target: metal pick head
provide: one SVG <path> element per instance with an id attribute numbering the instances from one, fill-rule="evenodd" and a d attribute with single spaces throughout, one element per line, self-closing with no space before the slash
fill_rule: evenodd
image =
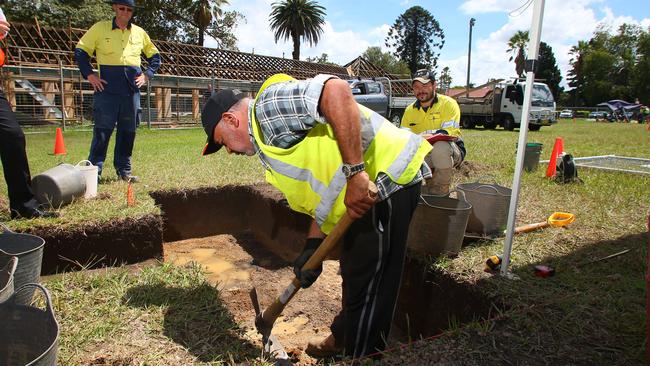
<path id="1" fill-rule="evenodd" d="M 269 354 L 276 359 L 275 365 L 292 365 L 288 355 L 279 341 L 271 332 L 272 327 L 269 326 L 263 321 L 261 308 L 255 287 L 253 287 L 249 294 L 256 314 L 255 321 L 255 327 L 262 336 L 263 350 L 264 354 Z"/>

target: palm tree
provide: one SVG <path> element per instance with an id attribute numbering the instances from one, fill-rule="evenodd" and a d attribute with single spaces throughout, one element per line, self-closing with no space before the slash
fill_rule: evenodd
<path id="1" fill-rule="evenodd" d="M 513 61 L 513 57 L 514 59 L 517 75 L 521 78 L 524 73 L 525 58 L 526 59 L 525 49 L 529 41 L 529 31 L 518 31 L 508 40 L 508 48 L 507 52 L 511 54 L 509 61 Z"/>
<path id="2" fill-rule="evenodd" d="M 214 19 L 220 17 L 223 13 L 222 6 L 230 4 L 228 0 L 198 0 L 192 4 L 193 12 L 193 18 L 198 28 L 198 45 L 203 46 L 204 42 L 204 36 L 206 31 Z"/>
<path id="3" fill-rule="evenodd" d="M 316 45 L 323 32 L 322 27 L 324 23 L 325 9 L 315 1 L 307 0 L 283 0 L 272 4 L 272 11 L 269 18 L 271 27 L 274 31 L 275 41 L 277 43 L 279 39 L 287 40 L 291 38 L 293 42 L 293 51 L 292 55 L 294 60 L 300 60 L 300 44 L 301 38 L 309 42 L 311 46 Z"/>

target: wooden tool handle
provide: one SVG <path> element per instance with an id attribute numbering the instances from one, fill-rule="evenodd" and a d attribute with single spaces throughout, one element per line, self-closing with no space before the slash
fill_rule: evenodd
<path id="1" fill-rule="evenodd" d="M 354 220 L 350 218 L 346 211 L 344 214 L 317 249 L 303 266 L 302 270 L 314 269 L 319 267 L 325 258 L 336 245 L 347 230 Z M 291 283 L 285 289 L 282 294 L 275 299 L 273 303 L 262 312 L 261 316 L 263 323 L 267 326 L 271 326 L 282 312 L 286 305 L 298 291 L 301 287 L 299 279 L 295 276 Z M 368 189 L 370 197 L 375 198 L 378 192 L 377 188 L 374 183 L 370 181 Z"/>
<path id="2" fill-rule="evenodd" d="M 530 232 L 536 230 L 550 226 L 548 225 L 550 224 L 546 221 L 542 222 L 530 224 L 529 224 L 521 226 L 515 228 L 514 233 L 517 234 Z"/>

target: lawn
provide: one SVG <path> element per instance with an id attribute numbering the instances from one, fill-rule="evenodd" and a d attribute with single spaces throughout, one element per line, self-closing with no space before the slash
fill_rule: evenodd
<path id="1" fill-rule="evenodd" d="M 538 171 L 523 174 L 516 225 L 541 221 L 557 210 L 574 213 L 577 220 L 566 229 L 549 228 L 515 237 L 511 268 L 520 280 L 510 280 L 483 272 L 485 258 L 503 251 L 503 240 L 480 242 L 464 248 L 457 257 L 430 259 L 430 270 L 446 273 L 458 281 L 467 283 L 495 303 L 492 317 L 460 325 L 451 318 L 448 332 L 434 341 L 416 342 L 390 351 L 384 359 L 386 363 L 428 364 L 449 362 L 453 364 L 577 364 L 624 365 L 645 363 L 647 326 L 646 319 L 647 222 L 650 211 L 650 176 L 586 169 L 578 170 L 584 183 L 560 185 L 544 178 L 545 164 Z M 207 288 L 197 268 L 176 269 L 163 264 L 142 270 L 119 270 L 66 273 L 47 279 L 46 286 L 52 291 L 62 330 L 59 362 L 66 365 L 87 364 L 109 351 L 129 354 L 122 364 L 178 365 L 189 360 L 197 364 L 256 362 L 257 353 L 214 300 L 214 292 Z M 144 181 L 135 185 L 137 206 L 126 207 L 126 184 L 112 179 L 98 188 L 102 199 L 78 202 L 60 209 L 61 217 L 54 220 L 21 220 L 9 222 L 14 229 L 27 230 L 33 225 L 71 226 L 92 221 L 97 223 L 160 212 L 147 192 L 158 190 L 180 190 L 227 184 L 246 184 L 263 181 L 263 173 L 256 158 L 231 156 L 223 152 L 205 158 L 199 155 L 205 139 L 202 129 L 139 130 L 133 159 L 134 173 Z M 565 120 L 528 135 L 528 140 L 543 143 L 542 159 L 548 159 L 556 137 L 563 137 L 565 151 L 577 157 L 612 154 L 650 159 L 647 125 L 578 121 Z M 489 175 L 502 185 L 511 186 L 514 171 L 516 132 L 477 129 L 463 131 L 468 151 L 469 175 L 456 175 L 456 183 L 471 182 Z M 54 130 L 27 131 L 28 153 L 33 175 L 63 161 L 75 164 L 86 157 L 91 134 L 81 130 L 64 132 L 68 155 L 62 159 L 48 155 L 54 147 Z M 534 277 L 532 268 L 536 263 L 553 266 L 557 273 L 551 278 Z M 170 318 L 199 328 L 168 327 Z M 159 341 L 151 344 L 136 340 L 145 336 Z M 152 287 L 167 289 L 161 293 L 142 291 Z M 630 251 L 610 259 L 601 259 L 624 250 Z M 6 221 L 9 213 L 2 211 L 0 220 Z M 111 168 L 107 169 L 105 177 L 115 174 Z M 0 191 L 7 191 L 2 180 Z"/>

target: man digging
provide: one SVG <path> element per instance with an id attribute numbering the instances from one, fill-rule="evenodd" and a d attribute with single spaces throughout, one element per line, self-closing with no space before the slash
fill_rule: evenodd
<path id="1" fill-rule="evenodd" d="M 347 82 L 330 75 L 319 75 L 310 80 L 299 81 L 280 73 L 265 81 L 254 100 L 235 90 L 222 90 L 210 96 L 202 112 L 202 121 L 208 140 L 202 155 L 214 153 L 224 145 L 229 153 L 257 155 L 266 173 L 266 180 L 282 192 L 293 210 L 308 214 L 314 219 L 310 227 L 304 249 L 294 263 L 294 270 L 303 288 L 308 288 L 317 278 L 322 270 L 300 271 L 303 265 L 346 211 L 355 221 L 343 237 L 340 262 L 343 283 L 343 308 L 331 326 L 332 335 L 308 348 L 313 356 L 324 357 L 343 352 L 347 357 L 357 358 L 383 350 L 389 333 L 402 273 L 408 228 L 419 198 L 422 180 L 432 175 L 424 160 L 432 146 L 419 136 L 397 128 L 377 114 L 355 102 Z M 379 187 L 376 202 L 367 194 L 370 179 Z"/>

